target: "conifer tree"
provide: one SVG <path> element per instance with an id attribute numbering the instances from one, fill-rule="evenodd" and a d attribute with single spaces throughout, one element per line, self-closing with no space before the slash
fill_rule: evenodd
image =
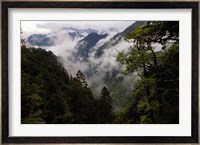
<path id="1" fill-rule="evenodd" d="M 133 97 L 132 101 L 127 109 L 129 111 L 125 112 L 127 118 L 123 119 L 129 121 L 129 123 L 178 123 L 178 118 L 174 116 L 178 116 L 178 89 L 178 71 L 179 67 L 178 63 L 179 47 L 179 22 L 177 21 L 161 22 L 163 21 L 149 21 L 143 26 L 138 27 L 131 32 L 126 35 L 125 38 L 127 41 L 131 43 L 130 52 L 129 54 L 124 54 L 124 52 L 120 52 L 117 58 L 118 61 L 126 67 L 125 73 L 133 72 L 137 72 L 140 78 L 135 85 L 135 89 L 133 93 Z M 162 45 L 162 49 L 156 49 L 158 45 Z M 169 65 L 169 57 L 174 62 Z"/>
<path id="2" fill-rule="evenodd" d="M 100 116 L 99 114 L 100 119 L 99 119 L 100 121 L 98 122 L 103 123 L 111 123 L 113 119 L 113 114 L 111 101 L 111 97 L 109 92 L 107 88 L 104 86 L 101 92 L 100 103 L 99 109 L 98 109 Z"/>
<path id="3" fill-rule="evenodd" d="M 81 82 L 83 87 L 87 87 L 88 85 L 83 74 L 79 69 L 76 75 L 76 78 Z"/>

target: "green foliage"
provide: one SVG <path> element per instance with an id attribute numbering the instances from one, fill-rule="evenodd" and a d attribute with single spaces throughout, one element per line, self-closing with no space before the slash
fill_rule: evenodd
<path id="1" fill-rule="evenodd" d="M 76 78 L 81 82 L 83 87 L 87 87 L 88 85 L 83 74 L 79 69 L 76 75 Z"/>
<path id="2" fill-rule="evenodd" d="M 130 123 L 179 123 L 179 57 L 179 46 L 178 42 L 179 34 L 179 23 L 171 21 L 169 22 L 153 22 L 149 21 L 145 26 L 138 27 L 133 31 L 127 34 L 125 38 L 127 41 L 131 42 L 130 53 L 125 55 L 124 52 L 120 52 L 117 58 L 117 60 L 126 67 L 125 73 L 127 73 L 136 71 L 140 77 L 140 78 L 135 85 L 135 89 L 132 95 L 132 100 L 128 106 L 125 110 L 118 114 L 114 122 L 119 123 L 123 122 Z M 163 50 L 156 50 L 155 52 L 153 45 L 161 44 Z M 169 47 L 169 41 L 173 42 L 173 46 Z"/>
<path id="3" fill-rule="evenodd" d="M 177 21 L 149 21 L 145 26 L 139 27 L 138 27 L 131 32 L 127 34 L 125 38 L 127 41 L 131 41 L 136 42 L 136 45 L 147 45 L 150 43 L 159 43 L 163 45 L 168 44 L 166 43 L 170 40 L 179 41 L 179 22 Z"/>
<path id="4" fill-rule="evenodd" d="M 95 101 L 92 93 L 91 90 L 81 83 L 78 79 L 74 78 L 69 87 L 69 94 L 72 98 L 72 102 L 71 100 L 72 106 L 72 113 L 73 113 L 75 117 L 73 121 L 73 123 L 95 123 L 96 121 L 96 114 Z"/>
<path id="5" fill-rule="evenodd" d="M 98 109 L 97 107 L 98 117 L 99 117 L 98 120 L 99 123 L 112 123 L 114 115 L 113 111 L 112 110 L 112 105 L 110 94 L 107 89 L 108 88 L 104 87 L 103 88 L 101 92 L 101 96 L 100 99 L 98 103 Z"/>
<path id="6" fill-rule="evenodd" d="M 101 101 L 94 99 L 92 92 L 88 86 L 83 73 L 79 70 L 74 78 L 68 75 L 67 71 L 63 68 L 62 64 L 58 62 L 57 58 L 52 52 L 48 52 L 40 48 L 27 48 L 24 44 L 21 48 L 22 56 L 21 66 L 22 66 L 21 74 L 22 78 L 21 95 L 22 114 L 21 119 L 22 123 L 27 124 L 39 124 L 43 123 L 50 124 L 58 124 L 77 123 L 81 124 L 104 123 L 111 123 L 112 121 L 109 113 L 105 117 L 103 113 L 100 114 L 96 111 L 101 111 L 102 107 L 104 109 L 106 108 L 109 112 L 112 112 L 111 99 L 108 91 L 104 89 L 102 99 Z M 99 106 L 97 102 L 101 102 Z"/>
<path id="7" fill-rule="evenodd" d="M 65 95 L 64 91 L 67 88 L 65 84 L 69 82 L 69 77 L 68 75 L 60 63 L 58 63 L 57 58 L 51 51 L 47 52 L 43 49 L 27 48 L 24 44 L 21 49 L 22 59 L 21 63 L 22 71 L 21 69 L 22 81 L 22 94 L 21 92 L 22 100 L 22 123 L 50 123 L 55 122 L 54 119 L 57 116 L 62 115 L 66 112 L 70 113 L 69 108 L 67 108 L 63 102 L 66 102 L 70 100 L 69 96 Z M 60 99 L 54 99 L 58 97 Z M 54 109 L 50 109 L 54 107 Z"/>
<path id="8" fill-rule="evenodd" d="M 26 48 L 25 40 L 22 40 L 21 51 L 21 109 L 21 122 L 25 124 L 39 124 L 43 123 L 50 124 L 61 124 L 76 123 L 80 124 L 107 123 L 160 123 L 179 123 L 179 30 L 179 23 L 174 21 L 165 22 L 155 21 L 148 21 L 145 25 L 136 28 L 125 36 L 125 38 L 131 45 L 129 54 L 125 51 L 120 52 L 116 59 L 125 67 L 124 74 L 136 72 L 140 78 L 134 85 L 135 89 L 131 95 L 129 102 L 123 102 L 127 105 L 122 111 L 115 114 L 113 112 L 112 103 L 112 99 L 107 88 L 103 87 L 99 99 L 95 99 L 92 92 L 87 83 L 83 73 L 79 70 L 75 76 L 69 75 L 58 60 L 58 57 L 51 52 L 40 48 Z M 118 81 L 117 85 L 112 82 L 108 82 L 108 87 L 111 86 L 112 92 L 116 90 L 122 94 L 125 93 L 123 88 L 120 85 L 121 79 L 112 79 Z M 162 46 L 162 49 L 156 51 L 154 46 L 158 44 Z"/>

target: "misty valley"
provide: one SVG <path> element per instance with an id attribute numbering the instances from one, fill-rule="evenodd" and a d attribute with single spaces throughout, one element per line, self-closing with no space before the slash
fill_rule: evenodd
<path id="1" fill-rule="evenodd" d="M 179 21 L 21 21 L 21 123 L 24 124 L 178 124 L 179 122 Z"/>

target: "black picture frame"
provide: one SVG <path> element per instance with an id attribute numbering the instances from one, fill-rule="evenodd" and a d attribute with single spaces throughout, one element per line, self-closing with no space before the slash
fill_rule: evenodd
<path id="1" fill-rule="evenodd" d="M 199 7 L 198 9 L 199 2 L 20 2 L 9 1 L 5 2 L 2 2 L 2 57 L 2 119 L 2 142 L 5 143 L 197 143 L 198 141 L 198 83 L 199 77 L 198 66 L 199 54 L 198 50 L 199 44 L 198 39 L 199 41 Z M 8 80 L 9 80 L 8 75 L 9 71 L 8 64 L 8 30 L 8 8 L 94 8 L 98 9 L 105 8 L 110 8 L 114 9 L 118 8 L 135 9 L 167 9 L 171 8 L 176 9 L 192 9 L 192 79 L 192 114 L 192 136 L 190 137 L 176 136 L 178 137 L 169 136 L 165 137 L 159 136 L 150 137 L 152 136 L 144 137 L 114 137 L 116 136 L 109 137 L 105 136 L 97 137 L 87 136 L 89 137 L 9 137 L 9 123 L 8 125 L 9 119 L 8 109 L 9 103 L 8 97 L 9 93 Z"/>

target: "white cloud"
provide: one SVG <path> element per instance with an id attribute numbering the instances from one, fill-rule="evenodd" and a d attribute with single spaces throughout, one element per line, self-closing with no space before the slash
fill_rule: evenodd
<path id="1" fill-rule="evenodd" d="M 122 71 L 122 67 L 120 63 L 115 60 L 117 56 L 119 51 L 125 50 L 128 51 L 129 44 L 123 40 L 115 46 L 111 46 L 104 50 L 104 54 L 98 58 L 95 57 L 95 53 L 97 48 L 102 45 L 106 42 L 118 32 L 122 31 L 135 21 L 22 21 L 21 23 L 22 29 L 24 33 L 23 36 L 27 37 L 32 34 L 41 34 L 39 33 L 51 35 L 54 39 L 54 46 L 42 47 L 45 49 L 50 50 L 56 55 L 62 57 L 64 66 L 70 74 L 74 76 L 78 70 L 85 72 L 92 67 L 96 67 L 96 72 L 91 76 L 87 76 L 87 81 L 89 85 L 93 90 L 93 94 L 99 94 L 103 86 L 105 86 L 104 77 L 105 79 L 106 72 L 111 72 L 113 69 Z M 108 36 L 104 39 L 100 40 L 96 45 L 96 46 L 91 49 L 89 55 L 89 62 L 84 61 L 76 60 L 74 56 L 77 50 L 77 44 L 80 39 L 72 39 L 68 34 L 63 28 L 67 28 L 68 27 L 72 27 L 78 29 L 88 29 L 88 28 L 97 30 L 99 32 L 107 32 Z M 126 76 L 122 83 L 125 87 L 127 85 L 133 88 L 129 81 L 133 81 L 130 76 Z M 114 28 L 113 30 L 109 28 Z"/>
<path id="2" fill-rule="evenodd" d="M 51 30 L 47 28 L 43 27 L 45 28 L 40 28 L 36 26 L 39 24 L 43 24 L 46 22 L 44 21 L 21 21 L 21 28 L 23 33 L 23 37 L 25 37 L 25 38 L 33 34 L 39 34 L 37 33 L 42 34 L 46 34 L 51 32 Z"/>
<path id="3" fill-rule="evenodd" d="M 106 31 L 111 28 L 114 28 L 120 31 L 124 30 L 127 26 L 132 24 L 135 21 L 21 21 L 21 27 L 23 31 L 29 34 L 38 33 L 48 33 L 53 31 L 55 32 L 63 28 L 68 27 L 72 27 L 76 28 L 83 29 L 89 28 L 94 29 L 101 31 Z"/>

